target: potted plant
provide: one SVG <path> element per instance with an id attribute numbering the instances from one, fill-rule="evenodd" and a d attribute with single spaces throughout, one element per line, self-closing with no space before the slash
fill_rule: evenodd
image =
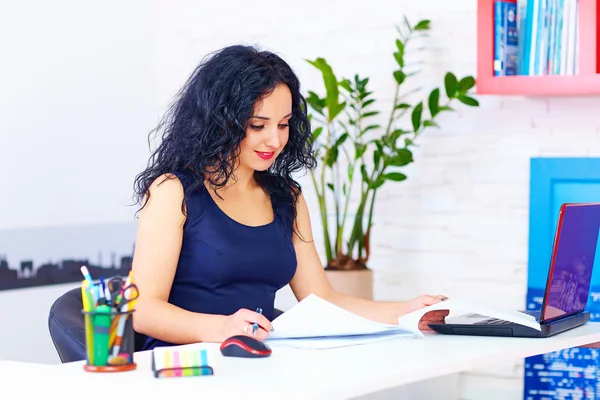
<path id="1" fill-rule="evenodd" d="M 331 66 L 322 58 L 307 61 L 321 72 L 326 93 L 323 98 L 313 91 L 308 91 L 307 102 L 311 110 L 310 117 L 313 130 L 312 140 L 317 150 L 320 168 L 310 173 L 319 204 L 326 260 L 325 269 L 332 284 L 336 290 L 372 299 L 372 272 L 368 266 L 372 240 L 373 218 L 378 191 L 388 182 L 401 182 L 408 178 L 401 169 L 414 161 L 411 149 L 424 129 L 437 127 L 436 119 L 442 112 L 454 110 L 449 106 L 455 101 L 470 106 L 479 106 L 470 91 L 475 85 L 474 77 L 468 75 L 459 80 L 451 71 L 445 74 L 444 82 L 445 102 L 439 88 L 432 89 L 425 100 L 414 103 L 407 102 L 406 97 L 417 92 L 413 90 L 405 93 L 401 90 L 406 81 L 417 73 L 405 59 L 410 41 L 430 30 L 430 20 L 423 20 L 412 26 L 405 17 L 403 29 L 397 28 L 399 34 L 393 55 L 399 68 L 392 72 L 395 84 L 393 102 L 384 126 L 373 122 L 379 111 L 374 108 L 376 100 L 368 87 L 369 79 L 355 75 L 353 79 L 338 80 Z"/>

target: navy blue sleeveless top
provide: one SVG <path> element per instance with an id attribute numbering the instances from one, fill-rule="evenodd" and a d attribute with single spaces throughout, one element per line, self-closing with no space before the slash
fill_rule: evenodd
<path id="1" fill-rule="evenodd" d="M 220 209 L 204 186 L 191 192 L 187 190 L 188 180 L 185 174 L 177 173 L 186 194 L 186 219 L 183 229 L 183 239 L 178 263 L 168 302 L 185 310 L 200 313 L 230 315 L 242 308 L 253 310 L 262 308 L 264 317 L 273 320 L 275 293 L 281 288 L 288 284 L 296 272 L 297 262 L 292 240 L 292 230 L 286 227 L 280 215 L 275 214 L 274 220 L 269 224 L 253 227 L 242 224 L 232 219 Z M 143 350 L 161 346 L 170 346 L 175 344 L 148 337 Z"/>

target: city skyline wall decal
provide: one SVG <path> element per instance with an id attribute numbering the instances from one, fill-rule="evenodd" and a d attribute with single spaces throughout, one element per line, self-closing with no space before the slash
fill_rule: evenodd
<path id="1" fill-rule="evenodd" d="M 118 275 L 126 276 L 131 269 L 135 236 L 136 222 L 78 226 L 46 227 L 8 230 L 0 230 L 0 291 L 31 287 L 37 287 L 64 283 L 79 282 L 84 280 L 79 267 L 86 265 L 93 279 L 104 278 Z"/>

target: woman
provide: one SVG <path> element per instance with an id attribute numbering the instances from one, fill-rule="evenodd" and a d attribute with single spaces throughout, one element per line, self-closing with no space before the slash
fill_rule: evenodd
<path id="1" fill-rule="evenodd" d="M 297 299 L 301 300 L 311 293 L 359 315 L 381 322 L 396 323 L 400 315 L 440 301 L 444 296 L 422 296 L 407 303 L 379 302 L 356 298 L 336 292 L 330 286 L 314 244 L 308 210 L 299 185 L 292 177 L 293 173 L 316 166 L 309 138 L 311 134 L 305 101 L 301 94 L 299 81 L 289 66 L 275 54 L 243 46 L 231 46 L 216 53 L 196 69 L 159 127 L 163 130 L 162 141 L 152 156 L 147 169 L 137 176 L 135 184 L 137 199 L 141 204 L 133 267 L 135 278 L 141 294 L 136 305 L 135 330 L 148 336 L 145 350 L 158 346 L 199 342 L 220 342 L 234 335 L 254 335 L 250 326 L 256 322 L 260 327 L 255 336 L 260 339 L 268 337 L 274 315 L 274 298 L 277 291 L 289 283 Z M 447 312 L 433 312 L 426 315 L 433 321 L 443 319 Z"/>

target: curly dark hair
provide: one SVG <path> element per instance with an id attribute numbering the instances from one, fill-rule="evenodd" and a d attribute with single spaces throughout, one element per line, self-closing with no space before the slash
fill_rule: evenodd
<path id="1" fill-rule="evenodd" d="M 225 186 L 232 176 L 235 165 L 232 161 L 239 155 L 239 145 L 246 135 L 246 128 L 257 101 L 269 94 L 280 84 L 286 84 L 292 94 L 292 116 L 289 122 L 289 140 L 268 171 L 255 171 L 254 178 L 272 200 L 274 210 L 289 227 L 293 228 L 296 215 L 296 203 L 301 190 L 300 185 L 292 178 L 292 174 L 301 170 L 315 168 L 316 162 L 310 139 L 311 131 L 306 101 L 301 93 L 299 80 L 289 65 L 276 54 L 250 46 L 234 45 L 219 50 L 202 61 L 179 92 L 175 100 L 155 130 L 150 135 L 162 132 L 160 144 L 151 155 L 146 169 L 135 177 L 134 196 L 137 204 L 144 208 L 143 199 L 149 194 L 148 189 L 159 176 L 180 171 L 190 176 L 185 192 L 190 193 L 202 185 L 207 177 L 210 185 L 217 188 Z"/>

